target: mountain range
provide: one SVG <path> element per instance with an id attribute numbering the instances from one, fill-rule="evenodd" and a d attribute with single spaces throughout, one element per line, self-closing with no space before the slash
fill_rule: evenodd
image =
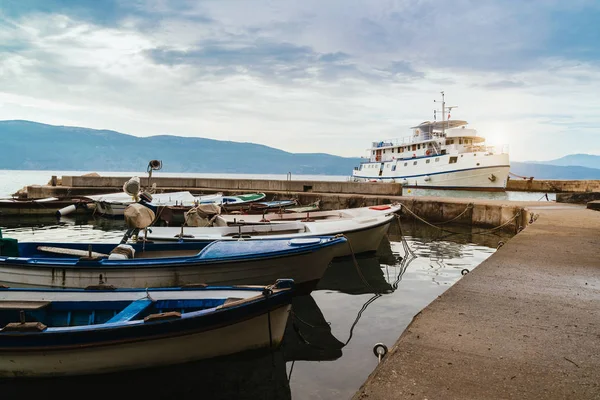
<path id="1" fill-rule="evenodd" d="M 24 170 L 129 171 L 145 169 L 150 160 L 157 159 L 163 162 L 165 172 L 245 173 L 268 174 L 314 174 L 347 175 L 359 164 L 361 158 L 348 158 L 319 153 L 308 154 L 304 153 L 297 154 L 257 144 L 163 135 L 142 138 L 113 131 L 50 125 L 27 121 L 0 121 L 0 140 L 1 146 L 0 169 Z"/>
<path id="2" fill-rule="evenodd" d="M 0 121 L 0 169 L 20 170 L 131 171 L 144 169 L 151 159 L 163 160 L 165 172 L 245 173 L 264 174 L 283 174 L 287 173 L 313 175 L 351 175 L 353 168 L 361 163 L 361 158 L 342 157 L 321 153 L 292 153 L 259 144 L 162 135 L 141 138 L 113 131 L 51 125 L 21 120 Z M 555 160 L 545 161 L 511 162 L 511 172 L 518 175 L 543 179 L 600 179 L 600 156 L 585 154 L 573 154 Z"/>

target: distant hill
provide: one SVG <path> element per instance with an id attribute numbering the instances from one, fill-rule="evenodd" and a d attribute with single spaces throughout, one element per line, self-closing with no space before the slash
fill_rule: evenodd
<path id="1" fill-rule="evenodd" d="M 511 172 L 521 176 L 532 177 L 536 179 L 600 179 L 600 169 L 577 166 L 568 166 L 550 165 L 533 163 L 511 162 Z"/>
<path id="2" fill-rule="evenodd" d="M 27 170 L 134 171 L 146 168 L 148 161 L 158 159 L 163 161 L 165 172 L 245 173 L 266 174 L 284 174 L 288 173 L 314 175 L 351 175 L 353 168 L 361 162 L 361 158 L 348 158 L 320 153 L 291 153 L 258 144 L 164 135 L 141 138 L 113 131 L 49 125 L 28 121 L 0 121 L 0 169 Z M 568 163 L 585 163 L 589 165 L 600 165 L 600 156 L 576 154 L 546 162 L 511 162 L 511 172 L 519 175 L 541 179 L 600 179 L 600 169 L 575 166 Z M 547 165 L 552 162 L 557 165 Z"/>
<path id="3" fill-rule="evenodd" d="M 247 173 L 268 174 L 304 174 L 351 175 L 354 166 L 359 164 L 361 158 L 348 158 L 318 153 L 309 154 L 288 152 L 262 145 L 200 138 L 193 138 L 164 135 L 141 138 L 112 131 L 50 125 L 26 121 L 0 121 L 0 169 L 31 170 L 75 170 L 132 171 L 145 169 L 150 160 L 158 159 L 163 161 L 165 172 Z"/>
<path id="4" fill-rule="evenodd" d="M 600 155 L 582 154 L 571 154 L 554 160 L 542 161 L 528 161 L 525 163 L 534 164 L 542 164 L 560 166 L 578 166 L 590 168 L 596 168 L 600 169 Z"/>

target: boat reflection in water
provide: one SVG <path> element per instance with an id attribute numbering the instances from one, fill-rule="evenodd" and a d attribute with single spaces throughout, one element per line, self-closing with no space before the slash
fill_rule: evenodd
<path id="1" fill-rule="evenodd" d="M 172 366 L 98 375 L 81 376 L 68 378 L 50 378 L 30 380 L 25 378 L 9 379 L 0 380 L 0 392 L 5 399 L 58 397 L 62 399 L 79 399 L 95 395 L 121 399 L 127 397 L 147 400 L 162 399 L 174 399 L 178 400 L 191 399 L 291 399 L 291 395 L 282 350 L 271 351 L 263 350 L 241 353 L 230 356 Z"/>
<path id="2" fill-rule="evenodd" d="M 399 266 L 399 274 L 403 274 L 405 269 L 403 266 L 406 257 L 403 258 L 399 253 L 393 252 L 390 242 L 387 237 L 384 237 L 377 251 L 359 254 L 354 257 L 350 256 L 337 258 L 332 261 L 325 273 L 317 285 L 317 290 L 332 290 L 348 294 L 356 295 L 372 293 L 373 294 L 380 294 L 391 293 L 396 289 L 384 273 L 381 265 Z"/>
<path id="3" fill-rule="evenodd" d="M 285 361 L 330 361 L 338 359 L 342 356 L 342 348 L 344 344 L 334 337 L 331 331 L 331 327 L 324 317 L 313 297 L 310 295 L 297 296 L 292 299 L 292 313 L 288 321 L 283 339 L 282 345 Z"/>
<path id="4" fill-rule="evenodd" d="M 285 361 L 332 361 L 342 357 L 342 350 L 349 342 L 352 337 L 353 329 L 359 322 L 361 316 L 368 306 L 381 296 L 395 291 L 409 263 L 415 258 L 412 254 L 402 258 L 398 253 L 392 252 L 391 245 L 388 239 L 384 238 L 377 252 L 364 253 L 356 256 L 342 257 L 334 259 L 317 285 L 316 290 L 330 290 L 352 295 L 373 294 L 358 310 L 354 322 L 350 325 L 346 343 L 342 342 L 332 334 L 331 326 L 324 316 L 314 298 L 310 295 L 295 297 L 292 301 L 292 314 L 288 322 L 282 345 Z M 382 268 L 382 264 L 394 265 L 398 272 L 388 280 Z"/>

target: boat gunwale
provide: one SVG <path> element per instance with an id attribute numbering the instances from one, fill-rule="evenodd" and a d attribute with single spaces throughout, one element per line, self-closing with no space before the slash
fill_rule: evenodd
<path id="1" fill-rule="evenodd" d="M 231 243 L 235 240 L 211 240 L 197 255 L 192 257 L 186 256 L 158 258 L 137 258 L 122 260 L 110 260 L 106 258 L 95 260 L 82 260 L 78 258 L 59 258 L 13 257 L 0 256 L 0 268 L 4 266 L 8 267 L 51 268 L 76 269 L 80 268 L 87 269 L 97 268 L 102 269 L 133 269 L 195 267 L 228 263 L 233 261 L 240 262 L 254 262 L 258 260 L 268 260 L 310 254 L 335 245 L 341 244 L 347 240 L 345 238 L 320 235 L 314 235 L 322 239 L 319 243 L 303 245 L 295 248 L 291 246 L 283 250 L 278 250 L 267 253 L 257 253 L 249 255 L 232 255 L 210 259 L 201 258 L 202 252 L 217 242 Z M 290 238 L 274 239 L 272 240 L 290 240 Z M 43 243 L 49 245 L 53 243 Z"/>
<path id="2" fill-rule="evenodd" d="M 283 288 L 275 290 L 270 296 L 259 295 L 248 298 L 246 302 L 226 307 L 220 307 L 211 308 L 209 312 L 202 310 L 181 314 L 180 318 L 146 322 L 142 320 L 124 321 L 107 324 L 87 325 L 69 327 L 49 328 L 40 332 L 31 332 L 21 333 L 0 331 L 0 342 L 10 340 L 17 341 L 21 338 L 27 338 L 37 342 L 41 339 L 49 341 L 49 345 L 41 346 L 12 346 L 0 345 L 0 353 L 26 353 L 42 351 L 56 351 L 75 350 L 119 345 L 193 335 L 229 326 L 255 318 L 291 304 L 291 299 L 294 293 L 294 288 Z M 63 343 L 65 335 L 74 336 L 84 340 L 72 344 L 56 345 L 51 342 Z M 94 334 L 99 336 L 114 335 L 116 339 L 105 340 L 101 338 L 95 340 Z"/>

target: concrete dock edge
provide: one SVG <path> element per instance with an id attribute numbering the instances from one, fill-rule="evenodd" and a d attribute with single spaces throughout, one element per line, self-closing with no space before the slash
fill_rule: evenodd
<path id="1" fill-rule="evenodd" d="M 417 315 L 382 361 L 355 395 L 355 399 L 600 399 L 600 236 L 600 213 L 580 206 L 551 203 L 519 203 L 530 212 L 534 221 Z"/>

